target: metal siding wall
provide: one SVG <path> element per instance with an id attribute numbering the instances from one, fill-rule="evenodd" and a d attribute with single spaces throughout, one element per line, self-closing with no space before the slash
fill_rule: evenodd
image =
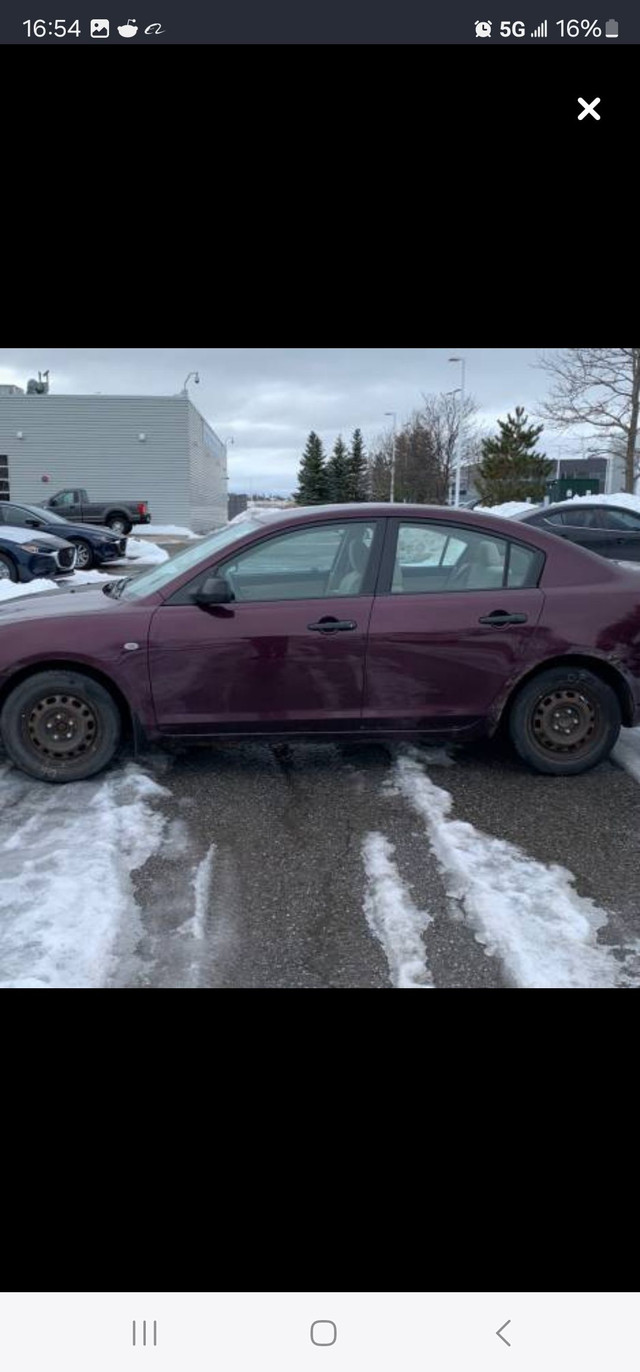
<path id="1" fill-rule="evenodd" d="M 11 497 L 17 501 L 40 502 L 62 487 L 81 486 L 88 490 L 90 498 L 117 497 L 147 500 L 154 521 L 189 526 L 191 517 L 189 469 L 189 400 L 185 397 L 44 396 L 0 397 L 0 454 L 8 454 Z M 145 443 L 137 439 L 140 432 L 147 434 Z M 40 481 L 43 474 L 51 476 L 48 484 Z M 15 435 L 22 430 L 22 441 Z"/>
<path id="2" fill-rule="evenodd" d="M 226 447 L 190 402 L 189 410 L 190 494 L 190 526 L 195 532 L 206 533 L 227 523 Z"/>

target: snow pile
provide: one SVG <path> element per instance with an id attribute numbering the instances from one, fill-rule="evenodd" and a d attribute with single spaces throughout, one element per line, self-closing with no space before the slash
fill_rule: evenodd
<path id="1" fill-rule="evenodd" d="M 16 583 L 4 580 L 0 581 L 0 603 L 26 595 L 44 592 L 58 593 L 72 586 L 93 582 L 100 583 L 113 580 L 113 577 L 93 569 L 78 571 L 67 577 L 61 582 L 56 582 L 46 579 L 36 579 L 27 583 Z"/>
<path id="2" fill-rule="evenodd" d="M 162 846 L 166 822 L 152 803 L 170 793 L 135 765 L 103 778 L 58 787 L 35 781 L 6 764 L 0 772 L 0 988 L 98 988 L 108 984 L 121 936 L 129 946 L 140 932 L 131 874 Z"/>
<path id="3" fill-rule="evenodd" d="M 608 915 L 591 900 L 575 893 L 573 874 L 560 865 L 539 863 L 511 843 L 482 833 L 468 823 L 451 819 L 452 795 L 432 782 L 423 768 L 411 754 L 401 757 L 394 768 L 394 779 L 399 789 L 424 822 L 435 855 L 449 881 L 449 896 L 459 901 L 488 955 L 498 955 L 513 983 L 522 988 L 612 988 L 630 983 L 630 976 L 615 952 L 637 955 L 638 948 L 623 950 L 597 943 L 597 932 L 608 923 Z"/>
<path id="4" fill-rule="evenodd" d="M 488 507 L 476 506 L 473 513 L 484 513 L 495 516 L 509 518 L 516 518 L 521 514 L 532 510 L 537 507 L 538 502 L 529 502 L 517 501 L 515 502 L 508 502 L 492 507 Z"/>
<path id="5" fill-rule="evenodd" d="M 146 542 L 140 539 L 128 537 L 126 557 L 120 560 L 123 566 L 129 559 L 139 560 L 145 563 L 162 563 L 169 559 L 170 554 L 153 542 Z"/>
<path id="6" fill-rule="evenodd" d="M 225 527 L 229 527 L 251 522 L 266 524 L 274 520 L 281 519 L 288 514 L 294 514 L 299 512 L 298 509 L 293 510 L 290 508 L 265 508 L 258 507 L 254 508 L 249 508 L 233 518 Z"/>
<path id="7" fill-rule="evenodd" d="M 640 728 L 633 729 L 622 729 L 617 743 L 612 754 L 613 760 L 632 775 L 636 781 L 640 782 Z"/>
<path id="8" fill-rule="evenodd" d="M 389 964 L 393 985 L 399 989 L 432 987 L 434 983 L 427 966 L 426 953 L 422 935 L 432 921 L 432 916 L 415 906 L 393 860 L 394 846 L 380 833 L 370 833 L 363 842 L 363 857 L 368 886 L 364 904 L 365 915 L 373 933 L 382 945 Z"/>
<path id="9" fill-rule="evenodd" d="M 187 528 L 180 526 L 176 526 L 152 523 L 147 525 L 133 526 L 140 532 L 144 532 L 155 536 L 164 535 L 180 537 L 186 539 L 197 539 L 203 536 Z"/>

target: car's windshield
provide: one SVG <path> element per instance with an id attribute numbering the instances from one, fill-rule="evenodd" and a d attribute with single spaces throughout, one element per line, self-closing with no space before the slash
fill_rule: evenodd
<path id="1" fill-rule="evenodd" d="M 250 518 L 239 524 L 227 525 L 210 536 L 200 540 L 147 573 L 129 581 L 119 597 L 124 600 L 143 597 L 161 589 L 177 577 L 202 561 L 211 557 L 245 535 L 265 528 L 261 521 Z"/>
<path id="2" fill-rule="evenodd" d="M 69 521 L 62 518 L 50 510 L 44 510 L 37 507 L 26 506 L 20 508 L 29 513 L 42 519 L 48 523 L 53 522 L 57 522 L 66 525 Z"/>

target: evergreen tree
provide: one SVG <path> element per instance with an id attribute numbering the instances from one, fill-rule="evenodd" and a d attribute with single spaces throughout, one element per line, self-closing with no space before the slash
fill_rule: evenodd
<path id="1" fill-rule="evenodd" d="M 309 435 L 303 456 L 301 460 L 298 477 L 299 488 L 295 496 L 296 503 L 303 506 L 327 503 L 328 498 L 327 471 L 325 464 L 325 456 L 322 441 L 313 430 Z"/>
<path id="2" fill-rule="evenodd" d="M 534 450 L 544 426 L 528 425 L 524 407 L 518 406 L 514 417 L 509 413 L 506 421 L 498 421 L 499 436 L 485 439 L 482 444 L 482 457 L 477 473 L 476 482 L 483 504 L 491 506 L 511 501 L 530 499 L 534 502 L 542 500 L 545 494 L 546 482 L 553 469 L 553 464 L 545 459 L 545 455 Z"/>
<path id="3" fill-rule="evenodd" d="M 349 469 L 347 483 L 347 494 L 346 499 L 352 502 L 362 502 L 368 500 L 368 466 L 365 453 L 364 442 L 361 430 L 358 428 L 354 431 L 349 459 Z"/>
<path id="4" fill-rule="evenodd" d="M 331 459 L 327 462 L 326 471 L 329 503 L 344 503 L 350 500 L 349 490 L 350 480 L 350 455 L 344 442 L 340 436 L 336 441 Z"/>

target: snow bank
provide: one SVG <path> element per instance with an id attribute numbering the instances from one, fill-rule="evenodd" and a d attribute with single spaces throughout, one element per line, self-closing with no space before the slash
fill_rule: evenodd
<path id="1" fill-rule="evenodd" d="M 139 560 L 145 563 L 162 563 L 169 559 L 170 554 L 152 541 L 147 543 L 143 540 L 129 537 L 127 541 L 127 548 L 126 557 L 120 560 L 120 565 L 124 565 L 130 560 Z"/>
<path id="2" fill-rule="evenodd" d="M 0 603 L 27 595 L 47 591 L 55 594 L 69 587 L 92 582 L 98 583 L 112 580 L 115 578 L 94 569 L 88 570 L 75 572 L 60 583 L 53 582 L 47 579 L 36 579 L 27 583 L 15 583 L 4 580 L 0 581 Z"/>
<path id="3" fill-rule="evenodd" d="M 422 937 L 433 917 L 416 907 L 393 859 L 394 847 L 386 837 L 378 833 L 370 833 L 363 842 L 363 857 L 368 886 L 364 904 L 365 914 L 371 930 L 382 946 L 388 961 L 393 985 L 400 989 L 433 987 L 433 982 L 427 964 L 425 947 Z"/>
<path id="4" fill-rule="evenodd" d="M 156 536 L 161 535 L 176 536 L 188 539 L 197 539 L 203 536 L 187 528 L 180 526 L 176 526 L 152 523 L 144 526 L 134 526 L 140 531 Z"/>
<path id="5" fill-rule="evenodd" d="M 596 942 L 598 931 L 608 923 L 608 913 L 574 891 L 575 876 L 558 864 L 544 864 L 532 858 L 511 843 L 483 833 L 468 823 L 451 819 L 452 795 L 432 782 L 421 764 L 410 754 L 401 757 L 394 768 L 394 782 L 424 823 L 435 855 L 449 881 L 449 895 L 459 901 L 488 955 L 498 955 L 512 981 L 521 988 L 610 988 L 630 984 L 630 976 L 619 956 L 621 952 L 637 959 L 638 947 L 622 950 Z"/>
<path id="6" fill-rule="evenodd" d="M 533 510 L 536 506 L 537 502 L 508 502 L 492 507 L 486 507 L 476 506 L 473 513 L 485 513 L 499 517 L 514 518 L 524 512 Z"/>
<path id="7" fill-rule="evenodd" d="M 131 874 L 162 846 L 166 819 L 152 807 L 154 802 L 170 793 L 132 763 L 119 772 L 103 778 L 56 787 L 36 782 L 9 765 L 0 767 L 0 989 L 98 988 L 108 984 L 120 935 L 131 945 L 133 936 L 140 933 Z"/>

